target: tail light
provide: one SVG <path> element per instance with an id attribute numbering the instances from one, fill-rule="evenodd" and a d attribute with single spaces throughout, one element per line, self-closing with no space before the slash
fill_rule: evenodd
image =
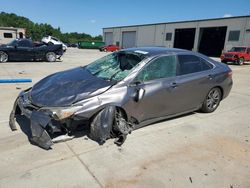
<path id="1" fill-rule="evenodd" d="M 233 72 L 231 71 L 230 70 L 227 74 L 228 77 L 231 78 L 232 78 Z"/>

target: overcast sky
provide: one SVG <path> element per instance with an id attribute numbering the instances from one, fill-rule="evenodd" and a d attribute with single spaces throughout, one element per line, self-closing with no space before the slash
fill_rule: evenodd
<path id="1" fill-rule="evenodd" d="M 102 34 L 102 27 L 127 25 L 175 21 L 181 21 L 199 19 L 213 18 L 246 15 L 250 15 L 250 0 L 181 0 L 129 0 L 125 0 L 121 1 L 117 0 L 110 0 L 106 1 L 100 0 L 0 0 L 0 10 L 9 13 L 14 13 L 18 15 L 24 16 L 37 23 L 48 23 L 55 27 L 60 27 L 62 32 L 84 32 L 93 35 Z"/>

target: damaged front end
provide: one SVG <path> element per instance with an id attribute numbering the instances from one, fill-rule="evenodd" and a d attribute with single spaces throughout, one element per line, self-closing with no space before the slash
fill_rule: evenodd
<path id="1" fill-rule="evenodd" d="M 77 110 L 81 108 L 81 106 L 66 107 L 61 108 L 59 107 L 51 108 L 47 108 L 43 107 L 41 108 L 32 104 L 30 97 L 30 92 L 26 90 L 20 93 L 14 104 L 13 109 L 10 115 L 9 124 L 12 131 L 17 130 L 15 122 L 17 115 L 23 115 L 30 120 L 31 138 L 28 139 L 33 143 L 45 149 L 50 149 L 52 145 L 60 139 L 65 141 L 73 138 L 73 136 L 69 136 L 71 132 L 75 130 L 77 126 L 77 120 L 75 121 L 71 117 Z M 82 119 L 81 123 L 85 121 Z"/>
<path id="2" fill-rule="evenodd" d="M 79 130 L 78 127 L 85 127 L 89 128 L 89 137 L 101 145 L 104 144 L 107 139 L 111 138 L 115 138 L 115 145 L 121 146 L 124 142 L 128 134 L 130 134 L 134 127 L 131 123 L 128 123 L 124 112 L 120 108 L 113 106 L 107 106 L 98 110 L 97 110 L 100 106 L 100 102 L 97 97 L 90 98 L 85 100 L 81 104 L 68 106 L 69 107 L 39 107 L 33 104 L 31 98 L 30 90 L 27 90 L 20 93 L 14 104 L 13 110 L 10 115 L 9 125 L 12 130 L 17 130 L 16 123 L 16 117 L 19 115 L 23 115 L 30 120 L 30 133 L 29 138 L 30 142 L 47 150 L 56 142 L 65 141 L 72 139 L 75 132 Z M 91 116 L 93 111 L 96 111 L 95 115 Z"/>

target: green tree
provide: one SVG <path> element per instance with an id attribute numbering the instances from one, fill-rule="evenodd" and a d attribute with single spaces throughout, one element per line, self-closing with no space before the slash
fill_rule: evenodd
<path id="1" fill-rule="evenodd" d="M 51 35 L 58 38 L 62 41 L 66 43 L 76 43 L 79 41 L 102 41 L 102 36 L 100 35 L 92 37 L 91 35 L 84 33 L 70 32 L 72 33 L 62 33 L 60 27 L 56 28 L 52 27 L 50 24 L 44 23 L 46 24 L 40 23 L 42 24 L 35 23 L 30 20 L 27 18 L 20 16 L 15 15 L 17 14 L 1 12 L 0 15 L 0 26 L 5 27 L 10 27 L 25 28 L 26 30 L 26 36 L 31 38 L 36 41 L 40 41 L 45 35 Z"/>

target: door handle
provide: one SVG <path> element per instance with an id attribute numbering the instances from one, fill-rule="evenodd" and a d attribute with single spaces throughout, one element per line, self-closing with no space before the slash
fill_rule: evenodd
<path id="1" fill-rule="evenodd" d="M 213 78 L 211 74 L 210 74 L 207 76 L 209 80 L 212 80 Z"/>
<path id="2" fill-rule="evenodd" d="M 178 87 L 178 84 L 174 82 L 172 84 L 171 82 L 171 87 L 175 89 L 176 88 Z"/>

